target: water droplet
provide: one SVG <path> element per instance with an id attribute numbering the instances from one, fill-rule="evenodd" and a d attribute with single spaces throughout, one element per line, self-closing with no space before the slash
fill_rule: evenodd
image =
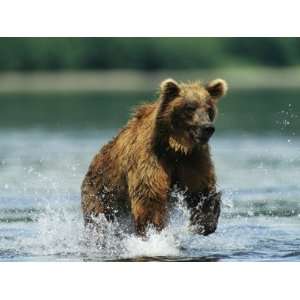
<path id="1" fill-rule="evenodd" d="M 253 211 L 249 211 L 247 213 L 249 217 L 250 215 L 250 217 L 254 216 L 254 215 Z"/>

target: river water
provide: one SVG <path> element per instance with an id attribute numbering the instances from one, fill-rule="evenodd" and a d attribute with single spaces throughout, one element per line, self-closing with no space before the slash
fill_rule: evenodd
<path id="1" fill-rule="evenodd" d="M 0 94 L 0 261 L 146 261 L 150 260 L 169 261 L 300 261 L 300 175 L 299 102 L 300 90 L 250 91 L 245 90 L 231 92 L 227 98 L 221 101 L 216 133 L 210 141 L 218 178 L 218 187 L 223 193 L 222 213 L 217 231 L 212 235 L 205 237 L 192 234 L 188 229 L 188 214 L 181 195 L 177 195 L 179 203 L 172 212 L 168 226 L 159 234 L 150 229 L 147 241 L 118 230 L 117 225 L 103 224 L 107 227 L 106 246 L 97 244 L 93 236 L 87 241 L 80 209 L 80 185 L 92 157 L 100 147 L 110 139 L 126 121 L 130 113 L 130 108 L 142 100 L 151 99 L 152 95 L 148 92 L 61 94 Z"/>

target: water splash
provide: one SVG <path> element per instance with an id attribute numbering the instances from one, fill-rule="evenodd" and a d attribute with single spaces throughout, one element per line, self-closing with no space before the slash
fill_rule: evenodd
<path id="1" fill-rule="evenodd" d="M 92 260 L 119 259 L 132 257 L 151 256 L 178 256 L 182 255 L 182 243 L 186 243 L 187 237 L 193 238 L 189 230 L 189 212 L 184 204 L 182 196 L 179 194 L 177 203 L 172 211 L 168 225 L 160 234 L 150 227 L 147 232 L 146 239 L 137 236 L 122 229 L 122 224 L 116 223 L 110 223 L 101 215 L 96 221 L 99 226 L 100 230 L 88 228 L 84 228 L 81 212 L 79 208 L 60 208 L 56 205 L 50 206 L 49 204 L 42 209 L 33 213 L 30 233 L 26 235 L 23 234 L 13 240 L 7 241 L 8 248 L 15 249 L 24 256 L 31 256 L 39 258 L 43 257 L 48 258 L 54 257 Z"/>

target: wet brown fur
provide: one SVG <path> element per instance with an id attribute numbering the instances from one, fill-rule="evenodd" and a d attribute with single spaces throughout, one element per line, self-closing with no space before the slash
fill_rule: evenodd
<path id="1" fill-rule="evenodd" d="M 93 218 L 103 213 L 108 220 L 112 220 L 123 211 L 128 218 L 131 211 L 137 234 L 143 235 L 148 225 L 152 225 L 159 230 L 164 228 L 167 221 L 171 191 L 174 185 L 187 192 L 188 206 L 191 210 L 191 223 L 199 233 L 208 234 L 215 231 L 220 211 L 220 195 L 216 191 L 216 180 L 214 168 L 207 143 L 201 144 L 192 141 L 186 129 L 189 125 L 205 123 L 215 118 L 217 98 L 226 93 L 226 83 L 222 81 L 211 82 L 206 86 L 198 82 L 178 83 L 172 80 L 167 80 L 161 83 L 159 99 L 154 102 L 140 106 L 126 125 L 113 140 L 104 146 L 92 161 L 82 184 L 82 208 L 86 225 L 91 223 Z M 190 113 L 183 110 L 188 101 L 196 102 L 198 114 L 194 116 Z M 217 88 L 221 89 L 219 94 Z M 212 118 L 208 119 L 209 114 Z"/>

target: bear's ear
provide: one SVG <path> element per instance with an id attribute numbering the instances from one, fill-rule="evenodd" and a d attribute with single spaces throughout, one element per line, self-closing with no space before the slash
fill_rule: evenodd
<path id="1" fill-rule="evenodd" d="M 210 95 L 214 98 L 218 98 L 222 97 L 227 93 L 228 87 L 227 83 L 225 80 L 221 79 L 217 79 L 210 81 L 206 86 L 206 88 Z"/>
<path id="2" fill-rule="evenodd" d="M 180 88 L 178 83 L 175 80 L 171 79 L 167 79 L 163 81 L 162 81 L 160 85 L 160 93 L 164 102 L 169 102 L 178 96 L 180 92 Z"/>

